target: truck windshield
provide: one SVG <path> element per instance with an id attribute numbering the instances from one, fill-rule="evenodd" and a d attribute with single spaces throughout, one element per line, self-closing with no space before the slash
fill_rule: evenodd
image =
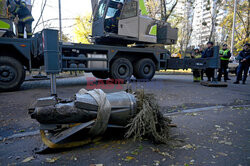
<path id="1" fill-rule="evenodd" d="M 115 14 L 118 9 L 110 7 L 109 7 L 107 12 L 106 19 L 114 17 Z"/>
<path id="2" fill-rule="evenodd" d="M 106 0 L 104 0 L 104 1 L 100 3 L 98 10 L 95 17 L 95 20 L 97 20 L 101 18 L 103 18 L 105 12 L 106 6 Z"/>
<path id="3" fill-rule="evenodd" d="M 99 5 L 95 18 L 95 20 L 97 20 L 101 18 L 105 17 L 107 19 L 114 17 L 115 14 L 118 9 L 116 8 L 118 3 L 124 3 L 124 0 L 111 0 L 109 4 L 106 16 L 107 17 L 103 16 L 105 15 L 105 11 L 107 6 L 107 0 L 104 0 L 100 2 Z"/>
<path id="4" fill-rule="evenodd" d="M 120 3 L 124 4 L 124 0 L 111 0 L 108 7 L 107 13 L 105 19 L 113 18 L 118 10 L 117 4 L 118 5 Z"/>

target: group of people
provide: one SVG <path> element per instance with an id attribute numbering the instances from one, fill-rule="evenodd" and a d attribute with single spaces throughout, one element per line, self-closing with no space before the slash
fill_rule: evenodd
<path id="1" fill-rule="evenodd" d="M 8 13 L 10 14 L 10 18 L 15 19 L 17 16 L 18 18 L 18 22 L 17 26 L 18 32 L 18 38 L 24 38 L 24 30 L 26 29 L 27 38 L 31 38 L 32 36 L 32 23 L 34 20 L 29 9 L 28 8 L 25 2 L 26 1 L 18 0 L 7 0 L 6 4 L 8 9 Z"/>
<path id="2" fill-rule="evenodd" d="M 247 79 L 250 63 L 250 49 L 249 51 L 250 44 L 246 43 L 243 48 L 243 49 L 239 54 L 236 59 L 237 60 L 239 61 L 239 65 L 236 72 L 237 72 L 237 78 L 234 84 L 239 84 L 242 79 L 242 84 L 245 84 Z M 219 51 L 220 61 L 220 68 L 218 71 L 218 76 L 216 79 L 221 82 L 222 76 L 224 73 L 224 81 L 226 82 L 231 79 L 228 76 L 228 69 L 229 61 L 231 57 L 232 56 L 230 51 L 228 48 L 227 44 L 223 44 L 223 48 Z M 214 56 L 214 50 L 213 46 L 214 46 L 213 42 L 209 42 L 207 43 L 207 47 L 203 52 L 200 48 L 196 47 L 194 50 L 194 52 L 191 57 L 194 58 L 210 58 Z M 199 82 L 204 79 L 202 78 L 205 72 L 208 79 L 207 81 L 210 81 L 215 80 L 215 70 L 212 68 L 208 68 L 205 70 L 193 69 L 193 72 L 194 82 Z M 242 78 L 243 71 L 244 73 L 243 77 Z"/>

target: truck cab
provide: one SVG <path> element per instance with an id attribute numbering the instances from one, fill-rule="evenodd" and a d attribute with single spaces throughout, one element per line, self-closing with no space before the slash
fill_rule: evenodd
<path id="1" fill-rule="evenodd" d="M 16 36 L 16 30 L 15 25 L 13 21 L 7 18 L 1 18 L 0 16 L 0 37 L 7 37 L 12 38 Z"/>
<path id="2" fill-rule="evenodd" d="M 154 19 L 149 17 L 143 0 L 102 0 L 98 1 L 92 0 L 93 12 L 93 16 L 92 37 L 95 44 L 104 44 L 108 45 L 111 44 L 118 43 L 122 45 L 132 44 L 136 43 L 137 44 L 176 44 L 178 34 L 177 36 L 178 29 L 174 28 L 171 28 L 171 25 L 162 21 Z M 118 10 L 120 10 L 119 13 L 120 13 L 118 18 L 115 18 L 117 14 Z M 119 4 L 123 7 L 119 9 Z M 113 23 L 117 21 L 119 23 Z"/>

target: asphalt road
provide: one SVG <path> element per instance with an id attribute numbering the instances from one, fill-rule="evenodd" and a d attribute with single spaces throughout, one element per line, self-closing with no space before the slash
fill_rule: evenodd
<path id="1" fill-rule="evenodd" d="M 37 133 L 38 128 L 38 123 L 30 118 L 27 110 L 30 104 L 34 102 L 37 98 L 50 96 L 50 85 L 48 80 L 25 82 L 20 91 L 0 93 L 0 165 L 89 165 L 93 164 L 116 165 L 190 165 L 216 165 L 220 166 L 227 165 L 246 166 L 250 165 L 250 82 L 246 85 L 236 85 L 232 84 L 233 80 L 228 82 L 228 88 L 213 88 L 201 86 L 200 84 L 192 82 L 192 76 L 157 75 L 151 82 L 143 83 L 132 81 L 132 90 L 144 88 L 146 92 L 153 93 L 157 98 L 164 114 L 169 116 L 178 127 L 171 129 L 171 139 L 168 145 L 156 145 L 147 140 L 140 141 L 127 140 L 123 140 L 117 131 L 111 131 L 102 141 L 92 144 L 64 151 L 42 155 L 35 154 L 34 150 L 42 145 L 40 137 Z M 93 88 L 92 84 L 88 85 L 85 77 L 77 77 L 79 78 L 61 79 L 57 80 L 58 88 L 58 96 L 62 98 L 69 98 L 82 88 Z M 104 89 L 105 92 L 112 92 L 126 89 L 126 85 L 118 86 L 112 89 Z M 87 75 L 88 79 L 92 75 Z"/>

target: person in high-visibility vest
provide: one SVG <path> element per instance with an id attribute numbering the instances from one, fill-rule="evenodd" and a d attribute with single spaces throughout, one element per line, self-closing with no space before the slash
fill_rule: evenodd
<path id="1" fill-rule="evenodd" d="M 193 81 L 196 82 L 200 82 L 201 80 L 201 70 L 199 69 L 195 69 L 191 70 L 193 71 Z M 198 47 L 197 46 L 194 50 L 194 52 L 191 56 L 191 58 L 196 59 L 203 57 L 202 56 L 201 51 L 200 53 L 200 48 Z"/>
<path id="2" fill-rule="evenodd" d="M 229 49 L 228 48 L 227 44 L 224 44 L 223 47 L 223 49 L 219 51 L 220 58 L 221 64 L 219 71 L 218 77 L 218 81 L 221 81 L 222 75 L 224 72 L 224 81 L 226 82 L 227 80 L 231 80 L 228 77 L 228 66 L 231 55 L 231 53 Z"/>
<path id="3" fill-rule="evenodd" d="M 8 7 L 8 10 L 12 15 L 13 20 L 17 15 L 18 17 L 18 25 L 17 23 L 18 29 L 18 38 L 24 38 L 24 28 L 26 28 L 27 38 L 31 38 L 32 36 L 32 23 L 34 20 L 31 14 L 31 13 L 27 7 L 26 3 L 24 1 L 20 0 L 9 0 L 6 2 Z"/>

